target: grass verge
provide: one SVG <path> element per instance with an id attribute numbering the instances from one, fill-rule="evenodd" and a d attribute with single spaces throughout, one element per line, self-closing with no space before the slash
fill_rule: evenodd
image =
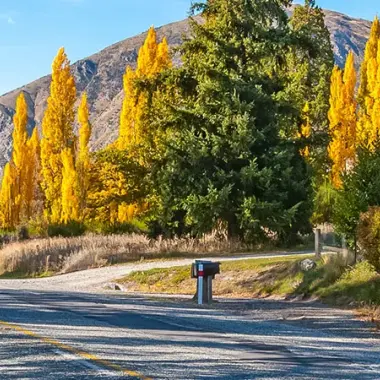
<path id="1" fill-rule="evenodd" d="M 213 291 L 216 296 L 243 298 L 253 298 L 274 297 L 283 298 L 296 297 L 305 298 L 314 297 L 331 304 L 343 306 L 353 306 L 360 309 L 361 314 L 373 320 L 380 320 L 380 276 L 368 262 L 359 263 L 353 267 L 346 267 L 343 259 L 338 256 L 327 256 L 317 262 L 317 267 L 309 272 L 303 272 L 300 267 L 300 262 L 305 259 L 294 256 L 289 256 L 284 258 L 254 259 L 221 263 L 221 274 L 215 278 Z M 129 291 L 180 294 L 195 294 L 195 280 L 190 278 L 189 266 L 164 269 L 156 269 L 143 272 L 135 272 L 118 281 Z"/>

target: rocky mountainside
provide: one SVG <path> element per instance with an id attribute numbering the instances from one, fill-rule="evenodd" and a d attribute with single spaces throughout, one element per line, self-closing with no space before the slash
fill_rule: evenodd
<path id="1" fill-rule="evenodd" d="M 135 66 L 138 50 L 145 38 L 145 33 L 115 44 L 94 55 L 74 63 L 72 68 L 77 84 L 78 92 L 87 91 L 91 110 L 91 119 L 93 127 L 92 148 L 98 150 L 114 140 L 117 135 L 120 111 L 123 97 L 122 84 L 122 78 L 127 65 Z M 0 168 L 9 158 L 11 148 L 12 120 L 16 99 L 20 91 L 24 91 L 29 107 L 30 129 L 35 125 L 40 125 L 46 105 L 46 101 L 49 93 L 50 76 L 46 76 L 0 97 Z M 369 34 L 371 22 L 364 20 L 351 18 L 345 15 L 330 11 L 325 11 L 326 17 L 326 23 L 331 33 L 337 63 L 342 65 L 349 50 L 354 50 L 358 64 L 362 58 L 366 40 Z M 181 43 L 182 36 L 189 34 L 189 27 L 187 19 L 158 28 L 159 39 L 166 36 L 170 45 L 175 46 Z"/>

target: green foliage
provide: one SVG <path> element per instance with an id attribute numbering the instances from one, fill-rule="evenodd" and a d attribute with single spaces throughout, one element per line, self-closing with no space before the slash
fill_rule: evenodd
<path id="1" fill-rule="evenodd" d="M 328 117 L 331 73 L 334 66 L 334 56 L 329 31 L 325 24 L 323 10 L 317 6 L 315 0 L 305 0 L 304 5 L 295 7 L 290 23 L 293 33 L 293 38 L 297 39 L 304 49 L 292 49 L 288 56 L 287 69 L 291 83 L 288 94 L 290 98 L 296 101 L 300 110 L 308 102 L 310 109 L 310 120 L 312 128 L 312 133 L 310 139 L 310 161 L 317 175 L 325 172 L 328 165 L 327 147 L 328 143 Z"/>
<path id="2" fill-rule="evenodd" d="M 304 43 L 305 38 L 291 29 L 284 9 L 289 1 L 274 1 L 268 6 L 261 2 L 248 2 L 240 0 L 216 0 L 195 6 L 194 10 L 200 10 L 205 20 L 205 24 L 191 23 L 193 38 L 186 41 L 180 49 L 184 66 L 167 71 L 159 80 L 161 99 L 153 103 L 156 129 L 166 131 L 167 139 L 162 157 L 152 163 L 153 187 L 161 203 L 163 229 L 183 227 L 198 235 L 208 232 L 219 222 L 226 222 L 230 237 L 237 236 L 256 241 L 270 238 L 289 243 L 294 241 L 299 231 L 306 231 L 310 228 L 311 200 L 310 170 L 300 152 L 296 136 L 303 107 L 296 100 L 304 95 L 293 96 L 299 84 L 292 80 L 285 56 L 300 57 L 317 56 L 321 53 Z M 307 27 L 296 27 L 304 33 Z"/>
<path id="3" fill-rule="evenodd" d="M 380 273 L 380 207 L 371 207 L 368 212 L 361 214 L 360 220 L 358 228 L 358 243 L 363 255 L 374 268 Z"/>
<path id="4" fill-rule="evenodd" d="M 48 225 L 47 230 L 47 235 L 50 237 L 55 237 L 59 236 L 64 237 L 71 237 L 80 236 L 84 234 L 86 230 L 85 226 L 81 223 L 75 221 L 71 221 L 66 224 L 52 224 Z"/>
<path id="5" fill-rule="evenodd" d="M 317 263 L 317 267 L 313 270 L 304 273 L 302 281 L 299 285 L 297 289 L 297 293 L 304 294 L 308 296 L 316 295 L 320 295 L 320 292 L 332 285 L 339 279 L 346 270 L 347 266 L 344 258 L 338 255 L 324 257 Z"/>
<path id="6" fill-rule="evenodd" d="M 298 69 L 303 68 L 306 75 L 300 76 L 294 75 L 298 80 L 301 87 L 297 90 L 300 104 L 302 107 L 308 100 L 310 105 L 312 124 L 317 131 L 327 131 L 328 123 L 327 115 L 329 107 L 330 81 L 331 73 L 334 66 L 334 58 L 330 35 L 329 31 L 325 24 L 323 10 L 317 6 L 315 0 L 305 0 L 304 5 L 295 7 L 290 23 L 295 35 L 301 42 L 305 48 L 301 53 L 304 56 L 291 61 L 297 64 Z"/>
<path id="7" fill-rule="evenodd" d="M 350 245 L 354 245 L 356 238 L 358 225 L 361 213 L 366 212 L 370 206 L 380 206 L 380 173 L 379 169 L 380 165 L 380 148 L 372 152 L 363 149 L 358 152 L 357 164 L 351 171 L 343 176 L 343 187 L 338 192 L 337 200 L 334 209 L 333 221 L 336 232 L 340 234 L 345 235 Z"/>
<path id="8" fill-rule="evenodd" d="M 48 224 L 41 218 L 34 218 L 36 219 L 31 219 L 28 224 L 28 228 L 29 234 L 32 238 L 37 238 L 46 237 L 47 235 Z"/>
<path id="9" fill-rule="evenodd" d="M 337 199 L 337 191 L 329 180 L 325 179 L 323 183 L 315 189 L 314 206 L 314 212 L 312 218 L 312 223 L 315 225 L 326 223 L 332 223 L 333 213 L 336 207 Z"/>
<path id="10" fill-rule="evenodd" d="M 361 305 L 380 305 L 380 277 L 373 266 L 366 261 L 357 264 L 351 269 L 345 272 L 339 280 L 329 287 L 320 290 L 320 296 L 339 304 L 342 303 L 348 304 L 354 302 Z"/>

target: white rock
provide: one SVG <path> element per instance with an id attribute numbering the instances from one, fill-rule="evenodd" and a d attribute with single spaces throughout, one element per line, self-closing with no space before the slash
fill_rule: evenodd
<path id="1" fill-rule="evenodd" d="M 313 260 L 309 259 L 304 259 L 300 264 L 301 270 L 307 272 L 313 270 L 317 265 Z"/>

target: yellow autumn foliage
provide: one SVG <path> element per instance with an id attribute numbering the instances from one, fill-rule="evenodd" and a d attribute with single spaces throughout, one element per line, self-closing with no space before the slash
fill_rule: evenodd
<path id="1" fill-rule="evenodd" d="M 77 184 L 77 174 L 75 168 L 74 159 L 72 149 L 66 148 L 61 152 L 62 168 L 62 174 L 61 195 L 62 193 L 61 204 L 62 209 L 61 218 L 61 222 L 66 224 L 70 221 L 77 221 L 79 216 L 79 202 L 77 192 L 78 185 Z"/>
<path id="2" fill-rule="evenodd" d="M 141 155 L 141 146 L 146 139 L 155 138 L 155 131 L 151 131 L 149 127 L 148 116 L 147 112 L 148 106 L 147 98 L 143 92 L 139 92 L 135 84 L 136 80 L 144 78 L 152 78 L 172 65 L 167 41 L 165 37 L 162 42 L 158 43 L 155 29 L 151 27 L 148 32 L 147 36 L 143 45 L 139 51 L 136 70 L 134 72 L 128 65 L 123 80 L 125 97 L 120 118 L 120 128 L 118 142 L 118 148 L 124 150 L 128 150 L 131 157 L 135 158 L 142 164 L 144 164 L 144 159 Z M 123 203 L 118 207 L 117 214 L 118 221 L 122 223 L 129 221 L 138 214 L 139 210 L 137 206 Z"/>
<path id="3" fill-rule="evenodd" d="M 312 132 L 312 129 L 310 119 L 310 107 L 309 102 L 306 102 L 306 103 L 303 109 L 303 122 L 300 128 L 300 132 L 298 133 L 298 137 L 302 139 L 306 139 L 310 137 Z M 303 157 L 307 158 L 310 154 L 310 150 L 308 146 L 304 147 L 300 152 Z"/>
<path id="4" fill-rule="evenodd" d="M 47 220 L 53 223 L 58 223 L 62 219 L 66 219 L 67 215 L 62 213 L 62 206 L 61 202 L 62 196 L 62 177 L 63 173 L 62 152 L 66 149 L 74 149 L 75 143 L 75 139 L 73 131 L 73 126 L 75 117 L 74 110 L 74 105 L 76 98 L 76 91 L 74 78 L 70 70 L 70 63 L 62 47 L 53 62 L 52 69 L 52 78 L 48 103 L 42 123 L 41 157 L 42 179 L 42 187 L 45 197 L 45 216 Z"/>
<path id="5" fill-rule="evenodd" d="M 26 100 L 23 92 L 21 92 L 16 101 L 16 112 L 13 119 L 14 130 L 12 135 L 13 139 L 13 148 L 11 161 L 14 168 L 14 207 L 13 218 L 16 225 L 19 223 L 21 216 L 24 216 L 27 205 L 26 201 L 26 194 L 28 190 L 26 182 L 27 170 L 27 145 L 28 135 L 27 131 L 28 117 L 28 112 Z"/>
<path id="6" fill-rule="evenodd" d="M 360 80 L 361 78 L 360 86 L 358 92 L 358 99 L 360 107 L 357 128 L 357 146 L 362 146 L 373 150 L 379 139 L 380 126 L 378 121 L 379 109 L 379 92 L 380 70 L 380 23 L 378 18 L 376 17 L 372 25 L 370 36 L 367 42 L 363 61 L 361 67 Z"/>
<path id="7" fill-rule="evenodd" d="M 148 129 L 149 127 L 146 122 L 146 115 L 148 106 L 146 96 L 137 89 L 135 84 L 136 80 L 144 78 L 151 78 L 172 65 L 167 41 L 165 37 L 161 43 L 157 43 L 157 37 L 155 29 L 151 27 L 148 32 L 145 42 L 139 51 L 136 70 L 134 72 L 128 65 L 123 79 L 123 83 L 125 96 L 120 119 L 120 126 L 118 142 L 119 149 L 128 149 L 133 154 L 149 133 Z"/>
<path id="8" fill-rule="evenodd" d="M 333 164 L 331 174 L 333 186 L 337 188 L 341 187 L 341 175 L 349 169 L 355 163 L 356 147 L 357 119 L 357 105 L 355 91 L 357 80 L 357 76 L 355 68 L 354 56 L 351 51 L 347 58 L 343 72 L 337 67 L 334 68 L 331 79 L 330 102 L 330 107 L 328 115 L 330 124 L 330 133 L 331 141 L 328 149 L 330 158 Z"/>
<path id="9" fill-rule="evenodd" d="M 79 142 L 76 167 L 77 166 L 78 183 L 79 191 L 79 210 L 80 218 L 82 221 L 85 217 L 86 203 L 89 186 L 90 154 L 89 147 L 89 143 L 91 135 L 91 125 L 89 119 L 89 115 L 87 93 L 84 91 L 78 111 L 78 119 L 80 127 L 79 130 Z"/>
<path id="10" fill-rule="evenodd" d="M 16 224 L 15 217 L 15 195 L 16 197 L 15 189 L 15 185 L 16 171 L 14 165 L 10 162 L 5 165 L 4 169 L 3 176 L 0 193 L 0 218 L 1 224 L 3 228 L 14 228 Z"/>
<path id="11" fill-rule="evenodd" d="M 25 203 L 26 207 L 25 211 L 26 215 L 25 217 L 27 221 L 28 220 L 33 217 L 34 218 L 39 218 L 41 210 L 39 204 L 42 200 L 41 197 L 39 184 L 40 182 L 40 142 L 37 128 L 34 128 L 32 135 L 27 142 L 27 147 L 26 151 L 27 161 L 26 168 L 27 174 L 25 180 Z"/>

